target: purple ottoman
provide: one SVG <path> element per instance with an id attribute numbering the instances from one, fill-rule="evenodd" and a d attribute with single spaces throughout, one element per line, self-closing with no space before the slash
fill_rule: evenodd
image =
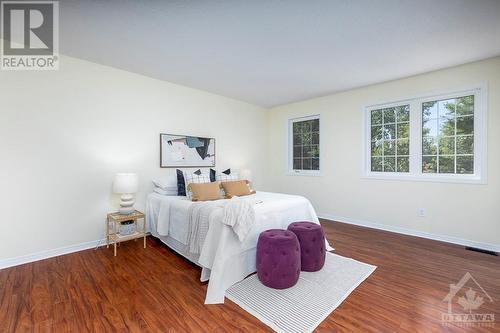
<path id="1" fill-rule="evenodd" d="M 257 275 L 260 281 L 267 287 L 278 289 L 284 289 L 294 286 L 297 282 L 300 274 L 301 264 L 299 242 L 295 234 L 290 231 L 278 229 L 271 229 L 261 233 L 258 240 L 257 247 L 256 263 Z"/>
<path id="2" fill-rule="evenodd" d="M 325 248 L 325 239 L 322 227 L 318 224 L 310 222 L 294 222 L 288 226 L 288 230 L 293 232 L 297 237 L 299 241 L 301 250 L 301 270 L 304 271 L 312 272 L 320 270 L 323 266 L 325 262 L 326 253 Z"/>

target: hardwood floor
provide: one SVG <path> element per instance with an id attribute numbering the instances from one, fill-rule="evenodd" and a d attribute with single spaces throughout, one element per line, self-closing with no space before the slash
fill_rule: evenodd
<path id="1" fill-rule="evenodd" d="M 174 253 L 156 239 L 149 237 L 147 250 L 142 248 L 142 242 L 128 242 L 121 245 L 117 257 L 113 257 L 112 249 L 89 250 L 7 269 L 0 270 L 0 332 L 199 332 L 269 332 L 269 328 L 229 300 L 223 305 L 204 306 L 203 302 L 207 285 L 199 282 L 200 269 Z M 350 295 L 318 328 L 315 332 L 500 332 L 500 257 L 467 251 L 458 246 L 328 221 L 322 221 L 328 238 L 336 249 L 336 253 L 378 266 L 377 270 Z M 493 313 L 497 322 L 494 327 L 442 327 L 440 314 L 447 311 L 447 303 L 442 301 L 448 292 L 450 284 L 458 282 L 469 271 L 493 299 L 493 304 L 488 300 L 480 307 L 481 313 Z"/>

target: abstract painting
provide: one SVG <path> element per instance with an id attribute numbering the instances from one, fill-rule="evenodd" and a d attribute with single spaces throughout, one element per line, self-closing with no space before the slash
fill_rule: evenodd
<path id="1" fill-rule="evenodd" d="M 164 168 L 175 167 L 215 167 L 215 138 L 210 138 L 165 134 L 160 134 L 160 167 Z"/>

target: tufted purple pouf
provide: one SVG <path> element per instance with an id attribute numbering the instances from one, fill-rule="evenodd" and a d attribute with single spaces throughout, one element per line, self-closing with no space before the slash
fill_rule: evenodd
<path id="1" fill-rule="evenodd" d="M 299 241 L 301 250 L 301 270 L 304 271 L 312 272 L 320 270 L 323 266 L 325 262 L 326 253 L 325 248 L 325 236 L 322 227 L 318 224 L 310 222 L 294 222 L 288 226 L 288 230 L 293 232 L 297 237 Z"/>
<path id="2" fill-rule="evenodd" d="M 256 265 L 258 278 L 267 287 L 278 289 L 285 289 L 293 286 L 297 283 L 300 273 L 301 265 L 299 242 L 295 234 L 290 231 L 278 229 L 271 229 L 261 233 L 258 240 L 257 246 Z"/>

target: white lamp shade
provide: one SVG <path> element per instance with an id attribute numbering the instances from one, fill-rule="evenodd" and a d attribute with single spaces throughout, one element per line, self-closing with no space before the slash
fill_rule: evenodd
<path id="1" fill-rule="evenodd" d="M 113 186 L 113 193 L 127 194 L 136 193 L 138 190 L 138 178 L 137 174 L 131 173 L 120 173 L 115 175 Z"/>

